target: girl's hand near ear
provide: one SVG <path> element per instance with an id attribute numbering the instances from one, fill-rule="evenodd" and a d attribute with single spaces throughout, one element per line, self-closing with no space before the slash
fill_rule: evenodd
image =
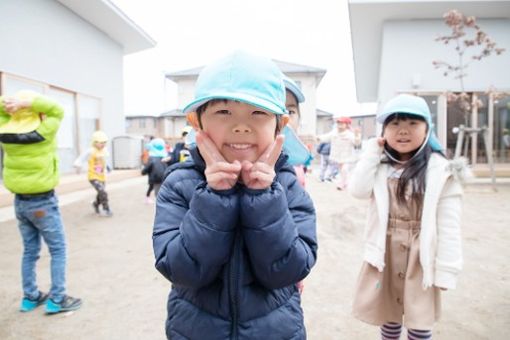
<path id="1" fill-rule="evenodd" d="M 378 145 L 381 147 L 383 147 L 385 143 L 386 142 L 384 137 L 378 137 L 377 140 Z"/>
<path id="2" fill-rule="evenodd" d="M 248 161 L 243 161 L 241 174 L 243 183 L 250 189 L 265 189 L 270 187 L 276 174 L 274 168 L 283 148 L 284 136 L 282 135 L 278 135 L 275 140 L 266 150 L 256 162 L 252 163 Z"/>
<path id="3" fill-rule="evenodd" d="M 217 149 L 215 145 L 204 131 L 197 131 L 196 138 L 197 146 L 206 164 L 205 174 L 208 186 L 215 190 L 228 190 L 236 185 L 241 169 L 241 164 L 237 161 L 230 163 L 226 161 Z"/>

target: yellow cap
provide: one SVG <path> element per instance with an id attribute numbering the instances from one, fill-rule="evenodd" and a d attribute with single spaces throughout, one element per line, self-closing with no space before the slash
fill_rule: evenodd
<path id="1" fill-rule="evenodd" d="M 92 136 L 92 142 L 98 142 L 102 143 L 103 142 L 107 142 L 108 140 L 108 138 L 106 134 L 102 131 L 98 131 L 100 130 L 96 131 L 95 131 Z"/>

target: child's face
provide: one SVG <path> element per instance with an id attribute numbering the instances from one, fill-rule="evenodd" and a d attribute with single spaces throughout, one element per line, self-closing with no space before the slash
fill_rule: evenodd
<path id="1" fill-rule="evenodd" d="M 400 156 L 400 160 L 404 161 L 410 159 L 412 152 L 416 150 L 421 146 L 425 139 L 427 134 L 427 126 L 426 122 L 420 119 L 411 119 L 393 118 L 384 128 L 384 132 L 383 136 L 389 146 L 398 152 Z"/>
<path id="2" fill-rule="evenodd" d="M 296 131 L 298 130 L 300 117 L 299 104 L 296 99 L 296 98 L 290 91 L 286 90 L 286 108 L 289 112 L 289 122 L 288 124 Z"/>
<path id="3" fill-rule="evenodd" d="M 94 145 L 96 149 L 100 150 L 104 148 L 106 144 L 106 142 L 94 142 Z"/>
<path id="4" fill-rule="evenodd" d="M 240 102 L 230 101 L 219 101 L 209 104 L 201 115 L 201 120 L 203 129 L 208 135 L 224 158 L 229 162 L 246 160 L 252 162 L 257 161 L 266 149 L 274 142 L 277 123 L 275 115 L 254 106 Z"/>
<path id="5" fill-rule="evenodd" d="M 339 122 L 337 123 L 338 131 L 342 131 L 341 132 L 346 130 L 348 128 L 348 124 L 346 123 Z"/>

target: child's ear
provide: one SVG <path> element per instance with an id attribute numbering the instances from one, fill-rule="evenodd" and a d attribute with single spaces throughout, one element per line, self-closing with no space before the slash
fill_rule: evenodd
<path id="1" fill-rule="evenodd" d="M 281 131 L 288 123 L 290 119 L 290 118 L 288 114 L 283 114 L 285 115 L 282 115 L 280 120 L 279 121 L 279 130 Z"/>
<path id="2" fill-rule="evenodd" d="M 187 118 L 187 122 L 196 130 L 200 130 L 200 126 L 197 113 L 195 112 L 189 112 L 186 117 Z"/>

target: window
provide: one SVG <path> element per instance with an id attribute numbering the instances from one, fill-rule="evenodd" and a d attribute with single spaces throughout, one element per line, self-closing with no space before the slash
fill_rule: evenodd
<path id="1" fill-rule="evenodd" d="M 141 128 L 145 128 L 146 126 L 145 118 L 139 118 L 139 127 Z"/>
<path id="2" fill-rule="evenodd" d="M 78 94 L 78 115 L 79 137 L 79 142 L 80 152 L 82 152 L 90 147 L 90 140 L 93 133 L 95 131 L 99 128 L 99 120 L 101 107 L 101 103 L 100 99 L 86 95 Z"/>
<path id="3" fill-rule="evenodd" d="M 505 95 L 503 96 L 496 96 L 493 102 L 494 106 L 493 136 L 494 163 L 510 163 L 510 95 Z"/>
<path id="4" fill-rule="evenodd" d="M 69 172 L 73 170 L 72 164 L 78 155 L 77 150 L 76 127 L 75 94 L 58 88 L 51 87 L 48 92 L 47 95 L 59 103 L 64 109 L 64 116 L 60 124 L 60 127 L 57 134 L 58 151 L 60 163 L 60 168 L 62 172 Z"/>

